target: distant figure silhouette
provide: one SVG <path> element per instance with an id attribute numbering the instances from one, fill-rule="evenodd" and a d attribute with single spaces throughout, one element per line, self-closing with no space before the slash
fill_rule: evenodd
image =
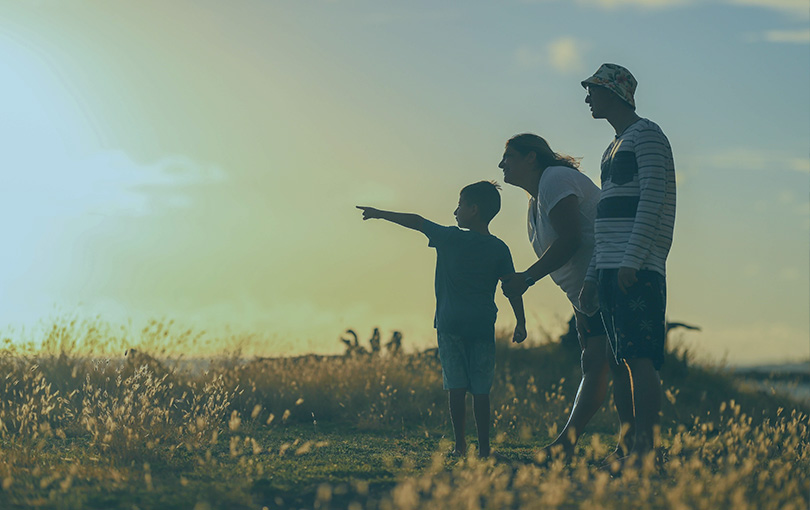
<path id="1" fill-rule="evenodd" d="M 509 248 L 489 232 L 488 225 L 500 209 L 500 196 L 497 185 L 490 182 L 482 181 L 467 186 L 461 190 L 457 207 L 454 213 L 459 228 L 440 226 L 415 214 L 386 211 L 364 206 L 358 206 L 363 212 L 363 219 L 383 219 L 423 233 L 428 237 L 430 246 L 437 250 L 435 288 L 437 305 L 434 322 L 437 331 L 444 389 L 449 391 L 450 414 L 455 438 L 454 455 L 464 455 L 467 447 L 465 437 L 466 391 L 473 393 L 474 411 L 478 434 L 480 456 L 487 457 L 490 453 L 489 433 L 490 407 L 489 395 L 494 375 L 495 359 L 494 327 L 496 316 L 494 296 L 499 278 L 515 273 Z M 522 342 L 526 337 L 522 297 L 509 298 L 518 323 L 513 336 L 514 342 Z"/>
<path id="2" fill-rule="evenodd" d="M 155 374 L 162 375 L 166 374 L 168 371 L 163 363 L 162 363 L 150 355 L 132 348 L 125 350 L 125 368 L 134 372 L 140 371 L 142 367 L 146 367 L 146 370 Z"/>
<path id="3" fill-rule="evenodd" d="M 600 309 L 616 361 L 627 365 L 632 382 L 632 400 L 634 407 L 632 452 L 641 456 L 652 450 L 656 444 L 655 431 L 659 423 L 662 395 L 658 371 L 663 363 L 667 328 L 665 316 L 666 298 L 666 262 L 672 242 L 675 216 L 676 192 L 674 161 L 669 141 L 658 125 L 637 115 L 634 94 L 638 82 L 628 70 L 616 64 L 603 64 L 593 75 L 580 83 L 588 91 L 585 98 L 594 119 L 606 119 L 616 134 L 604 153 L 601 164 L 601 189 L 595 224 L 595 249 L 580 299 L 584 308 Z"/>
<path id="4" fill-rule="evenodd" d="M 381 341 L 379 328 L 374 327 L 372 336 L 369 341 L 372 356 L 380 353 L 381 345 Z"/>
<path id="5" fill-rule="evenodd" d="M 584 174 L 578 170 L 578 162 L 572 157 L 554 152 L 544 138 L 528 133 L 516 135 L 508 140 L 499 166 L 503 171 L 505 182 L 523 189 L 530 195 L 527 227 L 529 240 L 538 258 L 528 269 L 505 280 L 502 286 L 504 294 L 508 296 L 522 295 L 536 282 L 548 276 L 567 296 L 573 307 L 574 315 L 569 324 L 569 333 L 563 337 L 564 345 L 579 349 L 582 374 L 581 381 L 567 423 L 554 441 L 543 449 L 547 458 L 551 458 L 552 449 L 559 446 L 568 455 L 574 454 L 576 444 L 586 425 L 602 405 L 607 393 L 609 372 L 613 372 L 614 386 L 614 397 L 622 422 L 628 424 L 632 421 L 632 409 L 628 376 L 624 365 L 619 365 L 607 353 L 607 341 L 601 317 L 597 310 L 584 310 L 579 304 L 579 296 L 593 252 L 594 242 L 594 226 L 600 189 Z"/>
<path id="6" fill-rule="evenodd" d="M 347 329 L 346 333 L 352 336 L 353 340 L 342 338 L 340 339 L 346 346 L 345 356 L 353 356 L 364 355 L 368 353 L 368 352 L 364 347 L 360 346 L 357 335 L 352 329 Z"/>
<path id="7" fill-rule="evenodd" d="M 392 335 L 391 340 L 385 344 L 386 350 L 389 355 L 399 355 L 401 348 L 402 334 L 398 331 L 394 331 Z"/>

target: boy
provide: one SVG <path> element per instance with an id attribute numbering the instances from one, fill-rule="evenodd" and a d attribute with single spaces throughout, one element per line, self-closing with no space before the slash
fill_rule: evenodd
<path id="1" fill-rule="evenodd" d="M 489 432 L 490 404 L 489 395 L 494 375 L 495 355 L 494 326 L 497 312 L 494 296 L 499 279 L 515 272 L 509 249 L 502 241 L 489 233 L 488 225 L 500 209 L 499 186 L 493 182 L 481 181 L 462 188 L 454 215 L 459 228 L 440 226 L 415 214 L 391 212 L 358 205 L 363 212 L 363 219 L 384 219 L 408 228 L 423 232 L 429 239 L 429 246 L 437 249 L 437 258 L 435 279 L 436 307 L 434 326 L 437 330 L 439 354 L 442 367 L 443 387 L 449 391 L 449 405 L 455 441 L 455 445 L 452 455 L 462 456 L 466 453 L 465 424 L 467 390 L 473 394 L 474 410 L 479 443 L 479 456 L 484 458 L 490 455 Z M 517 323 L 512 340 L 519 343 L 526 339 L 525 319 L 522 296 L 510 299 Z"/>

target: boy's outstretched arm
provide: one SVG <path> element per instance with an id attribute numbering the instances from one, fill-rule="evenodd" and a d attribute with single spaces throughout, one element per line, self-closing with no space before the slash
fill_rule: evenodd
<path id="1" fill-rule="evenodd" d="M 514 343 L 521 343 L 527 338 L 527 334 L 525 320 L 524 306 L 522 296 L 510 297 L 509 300 L 514 312 L 517 324 L 516 325 L 512 339 Z"/>
<path id="2" fill-rule="evenodd" d="M 425 219 L 418 215 L 409 213 L 401 213 L 376 209 L 376 208 L 365 206 L 355 206 L 359 209 L 363 211 L 363 220 L 374 219 L 383 219 L 411 229 L 421 231 Z"/>

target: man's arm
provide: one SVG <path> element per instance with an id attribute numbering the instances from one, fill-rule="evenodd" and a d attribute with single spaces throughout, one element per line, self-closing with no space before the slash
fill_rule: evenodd
<path id="1" fill-rule="evenodd" d="M 421 231 L 425 220 L 419 215 L 408 213 L 403 213 L 381 210 L 366 206 L 355 206 L 359 209 L 363 211 L 363 220 L 374 219 L 383 219 L 410 229 Z"/>
<path id="2" fill-rule="evenodd" d="M 558 202 L 549 213 L 549 218 L 558 238 L 552 242 L 539 259 L 523 273 L 517 273 L 502 284 L 503 291 L 506 296 L 519 296 L 526 292 L 529 286 L 525 279 L 529 278 L 532 283 L 538 281 L 552 272 L 558 269 L 570 260 L 581 244 L 581 229 L 579 221 L 579 212 L 578 197 L 574 195 L 569 195 Z"/>
<path id="3" fill-rule="evenodd" d="M 639 201 L 634 223 L 622 263 L 618 273 L 619 287 L 623 292 L 636 282 L 636 273 L 649 253 L 661 221 L 661 215 L 666 192 L 666 168 L 667 154 L 670 150 L 665 137 L 659 132 L 650 129 L 640 132 L 635 145 L 635 151 L 639 180 Z"/>

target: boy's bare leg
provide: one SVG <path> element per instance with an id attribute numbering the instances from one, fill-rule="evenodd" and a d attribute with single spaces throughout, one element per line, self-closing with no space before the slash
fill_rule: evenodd
<path id="1" fill-rule="evenodd" d="M 576 442 L 587 424 L 603 403 L 607 392 L 608 363 L 606 353 L 606 346 L 607 340 L 605 336 L 585 338 L 586 344 L 581 356 L 582 377 L 567 424 L 559 435 L 551 444 L 544 448 L 548 455 L 555 446 L 561 446 L 567 455 L 573 454 Z"/>
<path id="2" fill-rule="evenodd" d="M 454 454 L 463 455 L 466 453 L 465 424 L 466 412 L 466 387 L 459 389 L 449 389 L 449 401 L 450 413 L 454 434 L 455 443 Z"/>
<path id="3" fill-rule="evenodd" d="M 490 431 L 490 401 L 489 394 L 473 394 L 474 410 L 474 414 L 476 422 L 479 446 L 479 456 L 485 458 L 489 456 L 490 452 L 489 429 Z"/>
<path id="4" fill-rule="evenodd" d="M 635 439 L 632 451 L 642 457 L 654 449 L 656 441 L 655 435 L 659 426 L 662 395 L 659 375 L 651 360 L 647 358 L 636 358 L 627 360 L 629 366 L 632 386 L 635 415 Z"/>
<path id="5" fill-rule="evenodd" d="M 608 344 L 607 349 L 607 355 L 613 378 L 613 397 L 620 423 L 620 431 L 618 444 L 614 455 L 621 457 L 628 455 L 633 448 L 635 437 L 635 422 L 633 404 L 633 397 L 629 369 L 625 361 L 617 363 L 613 354 L 612 350 Z"/>

